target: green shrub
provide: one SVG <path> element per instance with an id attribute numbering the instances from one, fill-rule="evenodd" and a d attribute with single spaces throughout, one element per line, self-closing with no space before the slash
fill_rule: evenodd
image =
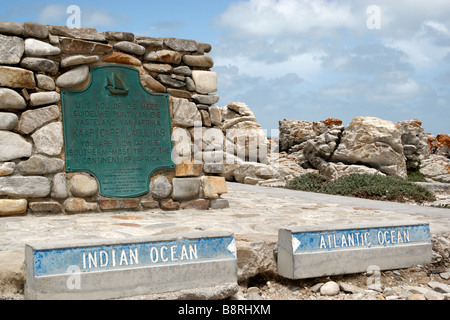
<path id="1" fill-rule="evenodd" d="M 356 174 L 341 178 L 333 182 L 327 182 L 323 176 L 316 174 L 307 174 L 292 180 L 287 186 L 288 188 L 305 191 L 309 191 L 335 195 L 349 196 L 362 198 L 400 202 L 413 201 L 420 203 L 427 201 L 435 201 L 434 195 L 427 189 L 423 187 L 402 179 L 393 177 L 378 175 L 367 175 L 369 174 L 360 175 Z"/>
<path id="2" fill-rule="evenodd" d="M 318 173 L 307 173 L 305 174 L 293 179 L 288 183 L 286 187 L 290 189 L 305 191 L 312 192 L 319 192 L 323 185 L 326 183 L 327 179 L 323 176 Z"/>
<path id="3" fill-rule="evenodd" d="M 417 170 L 418 171 L 412 171 L 408 172 L 408 175 L 407 180 L 411 182 L 427 182 L 427 181 L 424 176 L 421 172 Z"/>

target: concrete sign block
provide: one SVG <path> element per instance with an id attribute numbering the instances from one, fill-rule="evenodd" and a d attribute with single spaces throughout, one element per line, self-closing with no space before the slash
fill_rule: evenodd
<path id="1" fill-rule="evenodd" d="M 432 253 L 430 231 L 428 223 L 422 223 L 407 221 L 395 221 L 397 222 L 371 223 L 349 225 L 307 226 L 279 230 L 278 253 L 278 272 L 281 276 L 292 279 L 298 279 L 343 274 L 366 272 L 368 268 L 374 266 L 381 270 L 385 270 L 409 267 L 420 264 L 426 264 L 430 262 Z"/>
<path id="2" fill-rule="evenodd" d="M 141 295 L 165 293 L 197 288 L 205 288 L 222 285 L 237 284 L 236 246 L 233 234 L 217 232 L 207 234 L 193 234 L 150 237 L 145 239 L 104 241 L 100 240 L 50 244 L 46 243 L 26 245 L 25 252 L 26 281 L 25 290 L 25 299 L 108 299 L 129 297 Z"/>

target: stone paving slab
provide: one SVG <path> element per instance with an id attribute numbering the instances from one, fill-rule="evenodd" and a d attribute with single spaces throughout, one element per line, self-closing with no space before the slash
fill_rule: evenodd
<path id="1" fill-rule="evenodd" d="M 432 235 L 450 231 L 450 210 L 438 208 L 319 194 L 276 188 L 254 186 L 228 182 L 228 193 L 222 196 L 230 202 L 230 208 L 204 211 L 198 210 L 163 211 L 158 209 L 143 211 L 121 211 L 109 213 L 93 213 L 69 215 L 60 214 L 39 216 L 35 215 L 0 217 L 0 252 L 10 250 L 17 255 L 17 250 L 23 250 L 26 243 L 38 241 L 108 239 L 124 239 L 132 237 L 166 235 L 177 233 L 207 232 L 218 231 L 229 232 L 235 235 L 238 253 L 238 266 L 240 279 L 257 274 L 262 268 L 277 270 L 273 254 L 273 248 L 277 241 L 279 229 L 288 227 L 329 224 L 347 224 L 377 221 L 410 220 L 429 223 Z"/>

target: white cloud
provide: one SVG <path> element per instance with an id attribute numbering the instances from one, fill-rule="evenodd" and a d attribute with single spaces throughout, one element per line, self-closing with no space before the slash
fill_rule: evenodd
<path id="1" fill-rule="evenodd" d="M 316 0 L 312 1 L 306 0 L 249 0 L 251 1 L 238 2 L 231 5 L 228 10 L 223 13 L 216 22 L 218 26 L 235 30 L 237 35 L 246 36 L 263 36 L 276 37 L 309 32 L 316 28 L 323 29 L 351 28 L 356 25 L 358 20 L 352 12 L 350 4 L 334 1 Z"/>
<path id="2" fill-rule="evenodd" d="M 38 16 L 38 22 L 42 24 L 59 24 L 67 18 L 68 16 L 66 13 L 66 7 L 62 5 L 58 4 L 51 4 L 46 6 L 41 10 L 41 11 Z"/>

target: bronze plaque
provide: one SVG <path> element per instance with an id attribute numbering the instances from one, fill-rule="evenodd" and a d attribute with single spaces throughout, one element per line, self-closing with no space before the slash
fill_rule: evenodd
<path id="1" fill-rule="evenodd" d="M 71 172 L 88 171 L 96 177 L 99 183 L 101 195 L 112 197 L 135 197 L 148 193 L 150 178 L 154 171 L 161 168 L 175 168 L 171 156 L 172 149 L 170 108 L 167 94 L 149 92 L 141 85 L 139 71 L 131 67 L 119 65 L 104 65 L 91 68 L 90 81 L 87 87 L 82 90 L 61 90 L 65 149 L 66 171 Z"/>

